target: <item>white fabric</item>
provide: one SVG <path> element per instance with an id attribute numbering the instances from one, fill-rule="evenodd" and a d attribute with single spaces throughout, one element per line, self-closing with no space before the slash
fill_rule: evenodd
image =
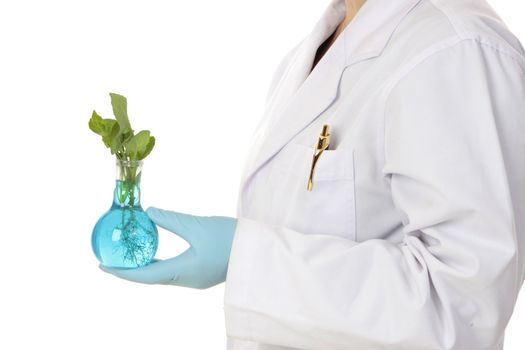
<path id="1" fill-rule="evenodd" d="M 368 0 L 310 74 L 316 48 L 332 33 L 345 15 L 345 0 L 332 0 L 313 30 L 285 56 L 272 81 L 268 95 L 266 112 L 257 128 L 239 188 L 238 219 L 225 286 L 224 307 L 229 350 L 368 350 L 391 349 L 416 350 L 502 350 L 505 330 L 524 278 L 525 220 L 525 53 L 522 46 L 484 0 Z M 324 123 L 329 123 L 332 136 L 331 148 L 322 154 L 315 170 L 313 191 L 305 190 L 315 143 Z"/>

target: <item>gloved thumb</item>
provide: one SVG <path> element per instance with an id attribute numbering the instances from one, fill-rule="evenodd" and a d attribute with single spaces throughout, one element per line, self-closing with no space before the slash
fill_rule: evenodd
<path id="1" fill-rule="evenodd" d="M 193 238 L 195 238 L 195 231 L 201 226 L 197 217 L 189 214 L 166 210 L 154 207 L 148 207 L 146 211 L 147 214 L 154 223 L 163 228 L 178 235 L 192 245 Z"/>

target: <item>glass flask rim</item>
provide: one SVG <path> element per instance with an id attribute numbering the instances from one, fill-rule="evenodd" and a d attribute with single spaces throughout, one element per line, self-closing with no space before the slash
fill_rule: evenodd
<path id="1" fill-rule="evenodd" d="M 143 164 L 143 160 L 123 160 L 116 158 L 116 160 L 115 164 L 119 166 L 130 167 L 142 166 Z"/>

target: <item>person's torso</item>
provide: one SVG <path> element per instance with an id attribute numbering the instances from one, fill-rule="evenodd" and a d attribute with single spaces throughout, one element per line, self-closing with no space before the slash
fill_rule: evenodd
<path id="1" fill-rule="evenodd" d="M 392 202 L 389 179 L 382 171 L 384 164 L 384 108 L 388 90 L 406 67 L 427 49 L 439 43 L 450 46 L 461 35 L 478 35 L 473 33 L 481 33 L 484 38 L 500 45 L 508 45 L 509 49 L 523 52 L 519 42 L 511 35 L 484 1 L 478 0 L 463 1 L 451 0 L 438 1 L 422 0 L 400 22 L 381 56 L 349 65 L 343 70 L 339 83 L 335 100 L 324 110 L 288 141 L 282 148 L 243 183 L 240 190 L 238 214 L 270 224 L 285 226 L 305 234 L 332 234 L 359 242 L 377 238 L 397 243 L 401 242 L 403 224 L 407 221 Z M 288 108 L 290 101 L 279 100 L 280 81 L 267 109 L 269 113 L 263 116 L 274 126 L 285 120 L 291 122 L 300 116 L 293 114 L 301 108 Z M 312 191 L 307 191 L 307 183 L 316 141 L 324 123 L 330 125 L 331 139 L 330 148 L 321 155 L 314 171 L 314 185 Z M 228 338 L 228 350 L 284 350 L 289 349 Z M 319 63 L 311 74 L 320 74 L 330 60 L 329 56 L 339 53 L 337 45 L 343 45 L 339 37 Z M 271 128 L 258 134 L 258 143 L 263 145 L 270 132 L 279 132 Z M 300 89 L 288 99 L 306 98 Z M 318 89 L 323 89 L 322 77 L 314 76 Z M 270 103 L 280 103 L 277 108 Z M 284 73 L 281 79 L 288 78 Z"/>

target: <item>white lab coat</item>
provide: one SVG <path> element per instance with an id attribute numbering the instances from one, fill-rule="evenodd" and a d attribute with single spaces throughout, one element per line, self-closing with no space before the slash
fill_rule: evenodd
<path id="1" fill-rule="evenodd" d="M 286 55 L 277 70 L 270 88 L 264 116 L 257 127 L 239 188 L 238 222 L 232 247 L 225 288 L 224 308 L 229 350 L 367 350 L 390 349 L 415 350 L 502 350 L 504 333 L 524 278 L 525 228 L 525 53 L 521 45 L 485 0 L 368 0 L 309 75 L 317 47 L 332 33 L 345 16 L 345 0 L 332 0 L 312 32 Z M 330 125 L 331 145 L 321 156 L 315 170 L 313 191 L 307 191 L 307 181 L 315 143 L 324 123 Z"/>

